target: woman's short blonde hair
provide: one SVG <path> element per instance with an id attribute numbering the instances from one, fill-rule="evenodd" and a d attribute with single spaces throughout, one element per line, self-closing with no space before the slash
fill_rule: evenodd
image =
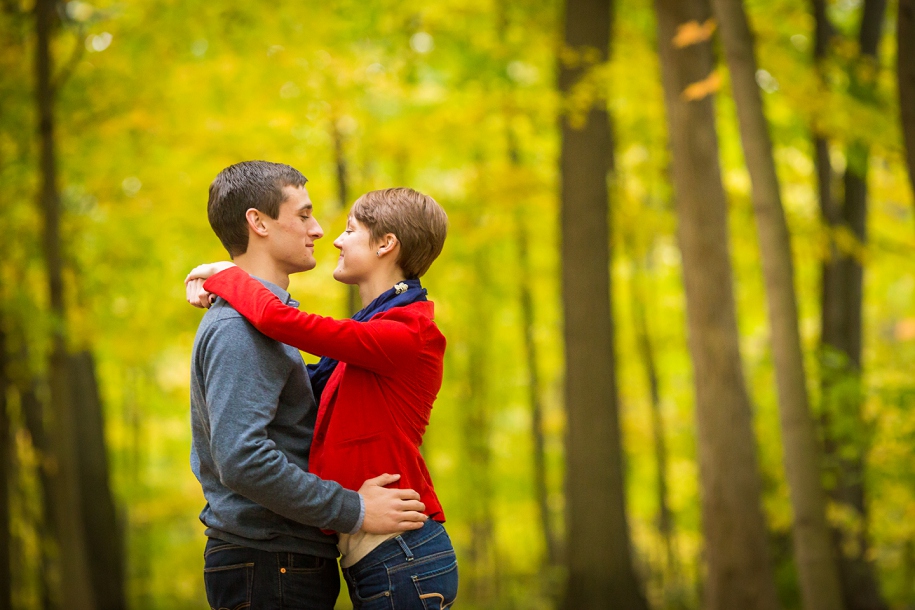
<path id="1" fill-rule="evenodd" d="M 443 208 L 432 198 L 410 188 L 400 187 L 368 192 L 357 199 L 352 208 L 351 215 L 369 229 L 373 242 L 378 242 L 388 233 L 395 234 L 400 244 L 398 263 L 407 279 L 416 279 L 423 275 L 442 251 L 447 232 L 447 216 Z"/>

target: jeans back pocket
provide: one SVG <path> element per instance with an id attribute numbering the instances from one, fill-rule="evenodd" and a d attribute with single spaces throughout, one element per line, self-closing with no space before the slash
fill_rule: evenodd
<path id="1" fill-rule="evenodd" d="M 204 581 L 207 598 L 211 610 L 242 610 L 251 606 L 254 571 L 254 563 L 248 549 L 234 544 L 217 545 L 209 544 L 205 556 Z"/>
<path id="2" fill-rule="evenodd" d="M 411 578 L 421 601 L 426 610 L 445 610 L 453 604 L 457 596 L 458 584 L 458 572 L 455 554 L 451 551 L 443 556 L 437 557 L 435 561 L 423 566 L 424 572 L 412 575 Z"/>

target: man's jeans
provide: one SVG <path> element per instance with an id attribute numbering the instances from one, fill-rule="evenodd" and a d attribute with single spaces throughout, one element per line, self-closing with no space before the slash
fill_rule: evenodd
<path id="1" fill-rule="evenodd" d="M 439 610 L 449 608 L 456 598 L 458 586 L 458 572 L 454 549 L 445 529 L 440 523 L 428 520 L 421 529 L 406 532 L 384 542 L 351 567 L 342 569 L 355 610 Z"/>
<path id="2" fill-rule="evenodd" d="M 307 609 L 332 610 L 339 594 L 340 584 L 336 559 L 293 553 L 267 552 L 225 542 L 217 539 L 209 538 L 206 545 L 204 579 L 208 602 L 212 609 L 241 610 L 248 607 L 254 610 Z"/>

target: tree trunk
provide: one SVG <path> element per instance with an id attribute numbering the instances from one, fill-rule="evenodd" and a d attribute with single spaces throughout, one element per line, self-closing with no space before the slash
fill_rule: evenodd
<path id="1" fill-rule="evenodd" d="M 657 496 L 658 509 L 657 524 L 663 543 L 666 563 L 665 590 L 680 592 L 679 574 L 679 563 L 675 549 L 674 536 L 674 523 L 668 500 L 668 462 L 665 430 L 661 408 L 660 385 L 646 310 L 648 299 L 643 279 L 647 276 L 644 266 L 639 263 L 638 255 L 633 253 L 632 257 L 634 268 L 631 278 L 631 304 L 633 316 L 633 326 L 640 358 L 642 362 L 649 388 L 650 398 L 649 407 L 656 464 Z"/>
<path id="2" fill-rule="evenodd" d="M 626 512 L 623 460 L 615 373 L 614 332 L 611 304 L 608 205 L 608 177 L 613 165 L 613 147 L 609 118 L 604 100 L 589 109 L 583 126 L 573 126 L 568 115 L 561 117 L 561 188 L 562 290 L 564 311 L 566 434 L 566 562 L 568 578 L 563 607 L 567 610 L 605 609 L 609 603 L 628 610 L 648 609 L 633 563 Z M 611 19 L 611 0 L 566 0 L 564 42 L 566 49 L 576 54 L 586 49 L 596 54 L 599 61 L 607 60 Z M 558 86 L 566 96 L 589 66 L 560 63 Z"/>
<path id="3" fill-rule="evenodd" d="M 50 574 L 53 569 L 53 550 L 58 547 L 56 523 L 54 515 L 53 498 L 53 485 L 49 471 L 50 451 L 45 431 L 44 412 L 40 399 L 36 381 L 29 367 L 30 358 L 24 335 L 20 330 L 13 335 L 13 343 L 17 344 L 14 350 L 17 356 L 7 369 L 11 381 L 19 398 L 21 415 L 33 449 L 38 459 L 37 475 L 41 495 L 41 514 L 37 516 L 34 526 L 40 542 L 40 569 L 38 580 L 43 610 L 51 610 L 54 606 L 52 586 Z"/>
<path id="4" fill-rule="evenodd" d="M 49 298 L 52 321 L 52 340 L 48 371 L 53 418 L 51 439 L 54 452 L 50 474 L 55 495 L 53 501 L 59 544 L 56 577 L 57 603 L 79 610 L 95 608 L 81 507 L 76 440 L 76 419 L 68 388 L 68 359 L 66 351 L 65 314 L 62 274 L 60 227 L 61 206 L 57 183 L 54 131 L 54 93 L 51 83 L 52 68 L 51 39 L 56 17 L 55 0 L 37 0 L 35 6 L 36 26 L 35 65 L 37 114 L 39 123 L 40 155 L 40 183 L 39 208 L 44 221 L 43 234 L 43 249 L 47 267 Z"/>
<path id="5" fill-rule="evenodd" d="M 656 0 L 663 87 L 666 101 L 678 219 L 678 238 L 682 255 L 690 352 L 693 361 L 707 579 L 704 607 L 713 610 L 771 610 L 779 607 L 767 546 L 767 532 L 761 505 L 760 481 L 749 399 L 742 370 L 730 258 L 726 202 L 720 171 L 712 94 L 717 82 L 708 34 L 688 41 L 685 32 L 706 32 L 710 13 L 707 0 Z"/>
<path id="6" fill-rule="evenodd" d="M 899 0 L 897 22 L 897 71 L 900 109 L 903 140 L 905 146 L 908 171 L 913 193 L 915 199 L 915 0 Z"/>
<path id="7" fill-rule="evenodd" d="M 341 211 L 349 204 L 349 173 L 344 148 L 344 134 L 340 131 L 337 116 L 331 116 L 331 135 L 334 145 L 334 151 L 339 207 Z M 361 309 L 361 305 L 357 286 L 350 285 L 346 287 L 347 316 L 352 316 Z"/>
<path id="8" fill-rule="evenodd" d="M 528 399 L 531 416 L 531 435 L 533 447 L 533 472 L 535 496 L 546 549 L 546 563 L 550 566 L 557 565 L 559 561 L 557 539 L 550 516 L 548 497 L 547 474 L 545 452 L 545 436 L 543 426 L 543 406 L 541 396 L 537 347 L 534 335 L 535 321 L 527 237 L 523 220 L 524 214 L 515 213 L 515 228 L 518 253 L 519 274 L 518 283 L 523 335 L 523 348 L 528 390 Z"/>
<path id="9" fill-rule="evenodd" d="M 488 349 L 491 339 L 489 319 L 491 315 L 482 296 L 472 299 L 465 327 L 470 329 L 467 338 L 467 379 L 465 407 L 462 413 L 462 435 L 467 463 L 468 486 L 476 498 L 469 510 L 470 543 L 468 568 L 465 572 L 467 578 L 468 602 L 479 607 L 497 607 L 499 603 L 499 564 L 495 539 L 494 523 L 491 436 L 491 407 L 488 401 Z M 488 289 L 490 274 L 483 249 L 477 248 L 471 259 L 478 295 L 491 294 Z"/>
<path id="10" fill-rule="evenodd" d="M 108 479 L 107 447 L 105 443 L 102 407 L 96 378 L 94 361 L 90 352 L 84 351 L 70 356 L 71 386 L 80 416 L 77 421 L 82 498 L 82 508 L 86 526 L 87 537 L 92 543 L 89 547 L 89 558 L 96 601 L 96 609 L 101 610 L 119 610 L 127 607 L 124 591 L 124 556 L 121 532 L 117 516 Z"/>
<path id="11" fill-rule="evenodd" d="M 718 21 L 730 73 L 744 153 L 750 175 L 766 291 L 784 451 L 784 463 L 794 516 L 794 549 L 805 610 L 840 610 L 842 604 L 839 577 L 826 517 L 826 500 L 822 485 L 820 453 L 809 405 L 798 319 L 790 238 L 782 204 L 770 138 L 759 89 L 755 77 L 757 70 L 753 38 L 742 1 L 712 0 Z"/>
<path id="12" fill-rule="evenodd" d="M 349 202 L 349 175 L 344 146 L 344 136 L 339 128 L 337 116 L 333 115 L 330 122 L 331 126 L 331 135 L 334 145 L 334 157 L 336 172 L 339 210 L 344 210 Z M 358 287 L 350 284 L 346 287 L 347 301 L 347 316 L 352 316 L 362 308 L 359 298 Z"/>
<path id="13" fill-rule="evenodd" d="M 828 466 L 835 482 L 830 494 L 833 501 L 851 512 L 856 522 L 852 528 L 835 529 L 834 536 L 838 555 L 844 605 L 849 610 L 878 610 L 886 608 L 869 555 L 868 517 L 864 482 L 867 439 L 863 435 L 861 407 L 863 400 L 860 384 L 862 333 L 863 270 L 860 253 L 867 241 L 866 222 L 868 200 L 867 181 L 869 146 L 865 141 L 850 142 L 847 151 L 847 165 L 844 177 L 844 202 L 840 205 L 831 200 L 822 200 L 824 220 L 833 235 L 843 232 L 854 237 L 858 245 L 852 248 L 839 248 L 835 242 L 831 243 L 830 257 L 823 265 L 822 320 L 822 367 L 821 379 L 824 417 L 827 423 L 825 446 Z M 865 0 L 859 35 L 861 57 L 850 67 L 850 95 L 866 102 L 874 100 L 875 86 L 874 74 L 886 7 L 886 0 Z"/>
<path id="14" fill-rule="evenodd" d="M 545 437 L 543 425 L 543 406 L 538 368 L 539 357 L 534 332 L 536 325 L 531 276 L 531 267 L 525 218 L 528 211 L 522 206 L 514 211 L 515 236 L 518 258 L 518 284 L 523 340 L 523 348 L 528 390 L 528 401 L 531 414 L 531 435 L 533 450 L 533 474 L 535 498 L 546 551 L 546 565 L 553 566 L 560 564 L 558 539 L 550 517 L 545 450 Z M 521 169 L 522 163 L 518 142 L 510 125 L 512 112 L 506 107 L 506 136 L 509 162 L 514 169 Z"/>
<path id="15" fill-rule="evenodd" d="M 10 420 L 8 410 L 7 397 L 11 385 L 8 373 L 8 349 L 4 324 L 5 318 L 0 314 L 0 610 L 11 610 L 12 606 L 11 524 L 10 493 L 13 471 L 11 467 L 12 445 Z"/>

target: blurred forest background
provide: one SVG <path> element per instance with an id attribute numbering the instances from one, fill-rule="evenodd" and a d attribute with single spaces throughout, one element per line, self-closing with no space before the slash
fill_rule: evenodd
<path id="1" fill-rule="evenodd" d="M 486 609 L 915 609 L 915 213 L 915 0 L 439 0 L 349 0 L 259 3 L 224 0 L 1 0 L 0 10 L 0 268 L 0 608 L 201 608 L 206 604 L 202 583 L 202 495 L 189 467 L 189 355 L 200 312 L 185 304 L 182 278 L 194 264 L 227 258 L 206 220 L 207 187 L 220 168 L 245 159 L 287 162 L 304 172 L 326 236 L 317 246 L 318 269 L 294 278 L 290 289 L 309 311 L 339 316 L 351 314 L 351 295 L 330 276 L 347 207 L 366 190 L 407 184 L 433 196 L 449 211 L 450 231 L 443 255 L 424 279 L 448 342 L 445 382 L 423 446 L 461 562 L 459 607 Z"/>

